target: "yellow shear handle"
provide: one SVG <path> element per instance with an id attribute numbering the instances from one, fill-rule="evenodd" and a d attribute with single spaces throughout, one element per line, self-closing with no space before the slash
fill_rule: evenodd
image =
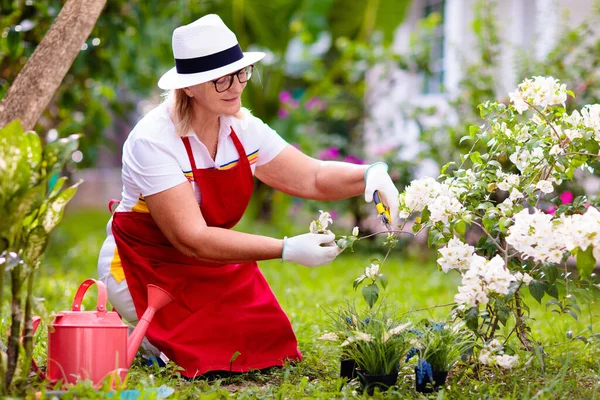
<path id="1" fill-rule="evenodd" d="M 375 190 L 373 197 L 376 207 L 376 209 L 379 215 L 382 219 L 384 223 L 388 224 L 391 223 L 391 216 L 389 212 L 389 208 L 382 203 L 378 190 Z"/>

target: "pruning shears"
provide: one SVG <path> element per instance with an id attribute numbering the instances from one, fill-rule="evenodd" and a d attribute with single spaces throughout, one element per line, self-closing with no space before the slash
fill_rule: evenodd
<path id="1" fill-rule="evenodd" d="M 389 207 L 386 206 L 382 201 L 378 190 L 374 190 L 373 199 L 375 204 L 378 215 L 382 222 L 388 230 L 388 231 L 392 231 L 391 220 L 391 216 L 389 211 Z"/>

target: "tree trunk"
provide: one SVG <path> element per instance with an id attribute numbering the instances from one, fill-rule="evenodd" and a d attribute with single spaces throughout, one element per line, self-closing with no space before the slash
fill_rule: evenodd
<path id="1" fill-rule="evenodd" d="M 5 97 L 0 103 L 0 127 L 18 118 L 20 119 L 25 130 L 31 130 L 49 103 L 79 52 L 83 44 L 91 32 L 107 0 L 68 0 L 51 27 L 7 92 Z"/>

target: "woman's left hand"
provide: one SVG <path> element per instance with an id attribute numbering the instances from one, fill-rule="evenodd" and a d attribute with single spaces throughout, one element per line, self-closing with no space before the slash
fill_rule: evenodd
<path id="1" fill-rule="evenodd" d="M 384 162 L 379 162 L 371 165 L 365 172 L 365 201 L 369 203 L 373 201 L 374 191 L 379 190 L 383 202 L 389 209 L 391 219 L 390 224 L 394 226 L 398 224 L 399 200 L 399 192 L 392 180 L 387 172 L 389 167 Z"/>

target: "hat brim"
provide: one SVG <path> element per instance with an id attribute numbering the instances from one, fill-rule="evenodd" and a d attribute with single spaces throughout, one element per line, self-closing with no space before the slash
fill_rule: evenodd
<path id="1" fill-rule="evenodd" d="M 179 89 L 211 81 L 232 73 L 237 71 L 245 67 L 255 63 L 260 60 L 266 55 L 262 52 L 243 52 L 243 58 L 233 63 L 217 69 L 193 74 L 179 74 L 175 67 L 168 71 L 158 80 L 158 87 L 164 90 L 173 89 Z"/>

